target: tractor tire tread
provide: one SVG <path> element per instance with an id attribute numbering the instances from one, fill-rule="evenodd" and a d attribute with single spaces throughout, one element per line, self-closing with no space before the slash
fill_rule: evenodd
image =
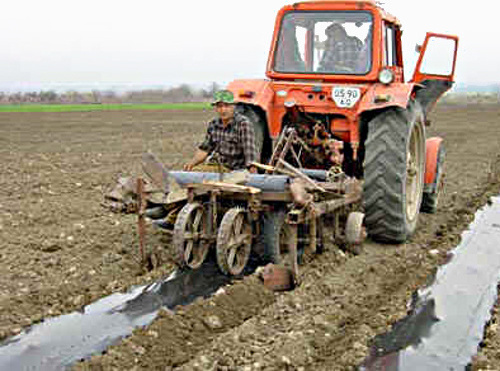
<path id="1" fill-rule="evenodd" d="M 365 221 L 368 233 L 372 239 L 380 242 L 397 243 L 403 242 L 413 233 L 414 227 L 408 226 L 405 209 L 406 201 L 404 191 L 406 179 L 406 146 L 414 125 L 422 125 L 418 116 L 419 109 L 416 103 L 409 105 L 406 111 L 398 108 L 388 109 L 374 118 L 368 125 L 368 136 L 365 144 L 366 152 L 364 162 L 364 174 L 363 199 L 366 216 Z"/>

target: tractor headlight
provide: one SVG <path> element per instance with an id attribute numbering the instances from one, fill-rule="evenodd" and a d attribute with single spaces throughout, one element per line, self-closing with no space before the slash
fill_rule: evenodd
<path id="1" fill-rule="evenodd" d="M 394 74 L 392 70 L 384 68 L 379 73 L 378 78 L 381 83 L 387 85 L 394 81 Z"/>

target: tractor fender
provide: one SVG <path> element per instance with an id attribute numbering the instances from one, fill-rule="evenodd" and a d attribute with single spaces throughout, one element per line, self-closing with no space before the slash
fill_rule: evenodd
<path id="1" fill-rule="evenodd" d="M 378 83 L 370 87 L 363 96 L 359 107 L 360 113 L 375 110 L 379 110 L 391 107 L 399 107 L 403 109 L 406 109 L 411 98 L 412 98 L 412 94 L 415 89 L 419 89 L 420 85 L 413 83 L 393 83 L 389 85 Z"/>
<path id="2" fill-rule="evenodd" d="M 271 120 L 270 115 L 274 98 L 274 91 L 271 86 L 271 82 L 266 80 L 256 79 L 246 79 L 244 80 L 235 80 L 228 84 L 227 89 L 232 92 L 236 103 L 246 104 L 260 107 L 265 113 L 268 124 Z"/>
<path id="3" fill-rule="evenodd" d="M 438 163 L 438 159 L 439 151 L 442 145 L 443 139 L 439 137 L 434 137 L 426 139 L 426 163 L 424 179 L 424 188 L 429 191 L 434 191 L 434 188 L 437 187 L 436 180 L 436 175 Z"/>

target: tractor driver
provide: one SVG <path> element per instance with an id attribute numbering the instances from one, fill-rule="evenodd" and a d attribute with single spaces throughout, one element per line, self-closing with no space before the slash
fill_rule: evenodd
<path id="1" fill-rule="evenodd" d="M 218 116 L 208 124 L 207 130 L 204 140 L 198 147 L 192 159 L 182 167 L 186 171 L 203 171 L 226 172 L 234 170 L 247 169 L 254 174 L 258 171 L 251 163 L 257 161 L 257 155 L 254 137 L 254 131 L 252 123 L 245 117 L 240 114 L 235 112 L 235 105 L 233 93 L 227 90 L 222 90 L 214 93 L 214 99 L 212 104 Z M 206 164 L 202 164 L 205 160 Z"/>
<path id="2" fill-rule="evenodd" d="M 354 73 L 358 62 L 359 53 L 363 46 L 363 44 L 357 37 L 349 36 L 342 25 L 334 22 L 326 28 L 325 32 L 327 39 L 325 42 L 325 49 L 318 70 L 323 72 L 344 73 Z"/>

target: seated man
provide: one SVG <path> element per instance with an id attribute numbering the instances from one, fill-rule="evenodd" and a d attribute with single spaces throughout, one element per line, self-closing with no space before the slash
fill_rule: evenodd
<path id="1" fill-rule="evenodd" d="M 251 163 L 258 160 L 254 136 L 254 129 L 252 123 L 248 121 L 246 117 L 235 112 L 234 96 L 231 91 L 225 90 L 215 92 L 212 104 L 219 117 L 211 121 L 208 126 L 204 141 L 199 146 L 190 162 L 184 165 L 184 171 L 192 171 L 197 165 L 202 164 L 207 158 L 212 171 L 217 171 L 217 167 L 226 171 L 245 169 L 255 173 L 257 169 Z M 207 165 L 203 168 L 194 170 L 208 171 Z"/>
<path id="2" fill-rule="evenodd" d="M 209 122 L 204 140 L 198 147 L 192 159 L 182 167 L 184 171 L 213 172 L 229 172 L 235 170 L 247 169 L 254 174 L 258 169 L 251 163 L 257 161 L 253 124 L 244 116 L 235 112 L 234 96 L 229 90 L 223 90 L 215 93 L 212 105 L 217 113 L 217 117 Z M 172 209 L 164 220 L 158 220 L 153 223 L 164 229 L 173 229 L 182 204 Z M 177 201 L 186 199 L 186 189 L 178 188 L 169 192 L 168 199 Z"/>
<path id="3" fill-rule="evenodd" d="M 372 49 L 372 28 L 371 26 L 366 36 L 363 44 L 359 53 L 358 61 L 356 63 L 356 72 L 363 74 L 368 73 L 371 68 L 371 63 L 372 55 L 371 57 Z"/>
<path id="4" fill-rule="evenodd" d="M 356 66 L 359 53 L 362 48 L 363 44 L 357 37 L 347 35 L 347 33 L 342 25 L 337 23 L 334 23 L 326 28 L 325 32 L 327 36 L 327 40 L 325 42 L 325 51 L 320 62 L 318 70 L 322 72 L 343 73 L 355 73 Z"/>

